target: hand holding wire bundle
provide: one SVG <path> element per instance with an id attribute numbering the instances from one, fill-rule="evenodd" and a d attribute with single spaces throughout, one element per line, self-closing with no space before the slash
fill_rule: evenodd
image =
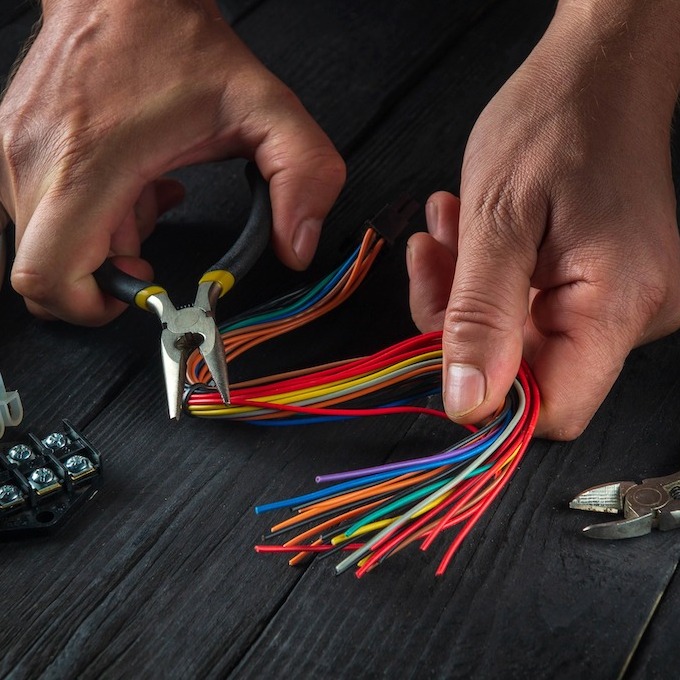
<path id="1" fill-rule="evenodd" d="M 292 508 L 295 514 L 271 527 L 270 539 L 291 531 L 299 532 L 282 545 L 258 545 L 258 552 L 292 552 L 291 565 L 319 552 L 353 551 L 335 567 L 338 574 L 356 565 L 359 577 L 412 542 L 420 540 L 425 549 L 445 530 L 459 528 L 436 573 L 442 575 L 460 544 L 513 474 L 531 441 L 539 413 L 539 391 L 525 362 L 502 407 L 484 427 L 469 427 L 470 435 L 438 454 L 362 470 L 318 477 L 317 482 L 332 482 L 330 487 L 299 497 L 259 506 L 257 513 Z M 411 413 L 447 419 L 445 411 L 416 403 L 441 391 L 442 351 L 441 332 L 432 332 L 404 340 L 375 354 L 232 384 L 230 405 L 225 405 L 211 382 L 207 365 L 197 352 L 189 358 L 184 408 L 193 416 L 243 421 L 267 426 L 318 423 L 336 419 Z M 225 352 L 229 361 L 265 341 L 314 320 L 342 303 L 363 281 L 386 241 L 370 222 L 361 243 L 341 265 L 318 282 L 262 305 L 220 326 Z M 408 202 L 400 201 L 399 210 L 387 208 L 389 233 L 400 230 L 412 209 Z M 399 217 L 396 229 L 393 222 L 395 214 Z"/>

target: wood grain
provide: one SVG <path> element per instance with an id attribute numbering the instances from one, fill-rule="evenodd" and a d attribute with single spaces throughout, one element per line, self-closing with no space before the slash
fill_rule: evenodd
<path id="1" fill-rule="evenodd" d="M 256 555 L 251 548 L 272 521 L 253 512 L 256 504 L 311 489 L 315 473 L 370 464 L 440 448 L 459 435 L 456 426 L 403 417 L 298 428 L 264 429 L 187 419 L 171 425 L 165 418 L 155 318 L 131 312 L 104 329 L 82 329 L 32 320 L 7 284 L 0 293 L 0 367 L 9 387 L 20 389 L 28 414 L 23 429 L 46 431 L 68 416 L 104 454 L 105 485 L 89 506 L 61 532 L 48 539 L 0 544 L 0 582 L 12 609 L 0 628 L 0 675 L 12 677 L 453 677 L 458 678 L 669 677 L 677 666 L 672 623 L 678 600 L 676 538 L 672 532 L 619 543 L 590 541 L 579 533 L 591 517 L 567 509 L 568 500 L 584 487 L 604 481 L 666 474 L 676 470 L 680 437 L 680 337 L 675 335 L 633 352 L 611 394 L 582 438 L 567 445 L 536 441 L 511 484 L 464 545 L 445 577 L 436 580 L 434 570 L 443 542 L 429 554 L 407 549 L 365 579 L 332 576 L 332 560 L 316 560 L 308 568 L 290 569 L 284 559 Z M 325 229 L 318 260 L 307 274 L 288 273 L 269 254 L 223 307 L 226 315 L 322 272 L 338 260 L 351 234 L 384 203 L 407 189 L 422 202 L 436 188 L 456 189 L 466 137 L 482 107 L 527 54 L 550 19 L 552 6 L 538 0 L 468 3 L 395 0 L 356 4 L 340 1 L 244 2 L 222 2 L 225 14 L 256 53 L 297 92 L 348 159 L 349 182 Z M 358 295 L 334 315 L 250 355 L 231 367 L 235 376 L 370 350 L 413 331 L 406 302 L 403 242 L 385 256 Z M 180 171 L 190 191 L 186 204 L 166 217 L 144 251 L 175 297 L 190 296 L 197 274 L 235 237 L 248 207 L 239 163 L 223 163 Z M 0 29 L 0 71 L 6 72 L 31 23 L 24 15 Z"/>

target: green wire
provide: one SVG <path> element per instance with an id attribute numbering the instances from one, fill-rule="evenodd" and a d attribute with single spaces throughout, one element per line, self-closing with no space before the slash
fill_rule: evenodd
<path id="1" fill-rule="evenodd" d="M 288 307 L 278 308 L 274 311 L 249 317 L 241 321 L 219 328 L 222 333 L 231 331 L 260 323 L 265 323 L 269 321 L 273 318 L 277 320 L 291 316 L 306 305 L 309 299 L 314 297 L 320 289 L 326 286 L 328 281 L 335 275 L 335 272 L 325 277 L 315 285 L 300 299 Z"/>
<path id="2" fill-rule="evenodd" d="M 363 526 L 379 519 L 383 516 L 410 503 L 426 496 L 444 486 L 450 480 L 444 479 L 430 484 L 399 499 L 377 509 L 369 513 L 350 527 L 344 532 L 346 537 L 350 537 L 359 530 Z M 464 479 L 468 479 L 484 472 L 490 469 L 491 465 L 485 465 L 477 469 L 466 475 Z"/>

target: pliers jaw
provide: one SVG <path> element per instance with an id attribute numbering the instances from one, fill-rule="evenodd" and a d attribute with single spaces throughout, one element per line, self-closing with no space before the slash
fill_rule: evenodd
<path id="1" fill-rule="evenodd" d="M 199 284 L 195 300 L 193 305 L 177 309 L 171 301 L 166 292 L 151 295 L 146 301 L 147 307 L 157 315 L 162 325 L 161 340 L 161 351 L 169 416 L 172 420 L 180 418 L 185 381 L 186 365 L 189 354 L 196 349 L 200 351 L 212 376 L 218 391 L 225 403 L 229 404 L 229 386 L 226 360 L 221 336 L 214 319 L 214 305 L 219 295 L 220 289 L 219 284 L 208 282 Z"/>
<path id="2" fill-rule="evenodd" d="M 650 533 L 653 528 L 666 531 L 680 527 L 680 472 L 669 476 L 644 480 L 639 484 L 632 482 L 615 482 L 602 484 L 585 490 L 570 502 L 569 506 L 573 509 L 622 514 L 624 519 L 587 526 L 583 530 L 586 535 L 593 538 L 615 539 L 635 537 Z"/>

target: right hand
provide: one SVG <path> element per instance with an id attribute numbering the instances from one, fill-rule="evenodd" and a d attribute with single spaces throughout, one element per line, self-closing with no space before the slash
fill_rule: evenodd
<path id="1" fill-rule="evenodd" d="M 645 4 L 609 0 L 562 1 L 553 23 L 535 50 L 486 107 L 468 139 L 461 177 L 461 201 L 446 192 L 437 192 L 427 201 L 429 234 L 417 234 L 410 240 L 411 309 L 421 331 L 443 329 L 444 405 L 450 417 L 460 423 L 482 422 L 501 405 L 516 375 L 523 355 L 529 361 L 541 393 L 541 413 L 535 433 L 554 439 L 573 439 L 583 431 L 614 383 L 631 349 L 680 329 L 680 245 L 670 156 L 669 131 L 680 83 L 680 4 L 672 2 Z"/>
<path id="2" fill-rule="evenodd" d="M 264 68 L 222 19 L 213 0 L 138 3 L 130 0 L 44 0 L 44 24 L 9 87 L 0 106 L 0 205 L 16 224 L 16 255 L 10 280 L 34 315 L 88 325 L 102 325 L 120 313 L 125 305 L 101 292 L 92 274 L 108 256 L 129 274 L 149 280 L 152 267 L 140 257 L 140 243 L 152 230 L 159 212 L 182 199 L 182 188 L 174 181 L 161 179 L 165 172 L 185 165 L 234 157 L 253 158 L 270 186 L 273 214 L 273 245 L 281 261 L 295 269 L 305 269 L 314 254 L 323 221 L 344 184 L 345 165 L 332 144 L 289 89 Z"/>

